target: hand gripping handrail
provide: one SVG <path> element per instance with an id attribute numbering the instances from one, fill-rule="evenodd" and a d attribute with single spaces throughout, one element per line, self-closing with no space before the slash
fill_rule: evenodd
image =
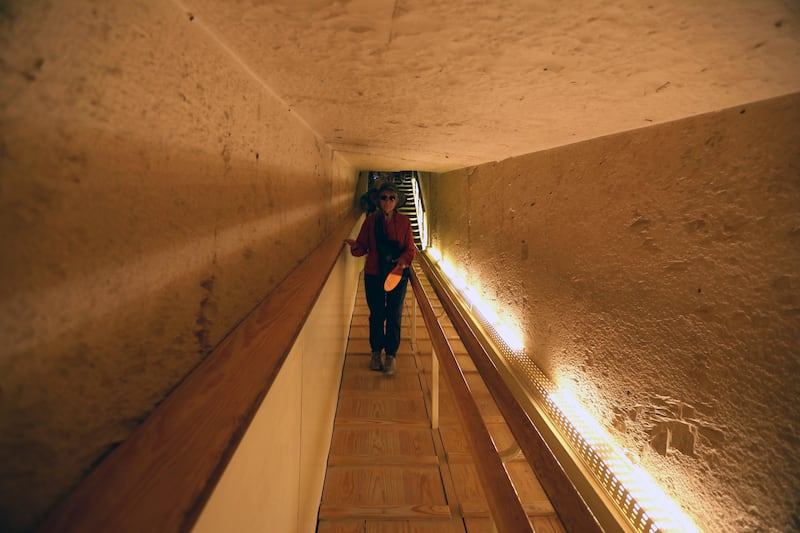
<path id="1" fill-rule="evenodd" d="M 478 475 L 487 498 L 492 517 L 500 532 L 518 533 L 533 532 L 529 520 L 483 420 L 479 409 L 469 390 L 468 384 L 457 362 L 454 354 L 436 317 L 430 302 L 414 269 L 411 268 L 411 284 L 431 340 L 434 351 L 438 355 L 441 368 L 451 388 L 458 417 L 466 431 Z"/>
<path id="2" fill-rule="evenodd" d="M 443 307 L 491 394 L 499 410 L 565 527 L 568 532 L 583 533 L 602 533 L 603 529 L 576 487 L 573 485 L 563 467 L 525 410 L 516 399 L 470 324 L 460 309 L 456 305 L 425 254 L 418 254 L 415 260 L 422 268 L 438 297 Z"/>

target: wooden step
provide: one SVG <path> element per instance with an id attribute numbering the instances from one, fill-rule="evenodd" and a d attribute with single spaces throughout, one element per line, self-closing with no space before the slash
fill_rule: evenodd
<path id="1" fill-rule="evenodd" d="M 459 421 L 448 385 L 440 378 L 439 429 L 431 429 L 430 415 L 432 408 L 431 345 L 417 307 L 417 341 L 413 346 L 410 341 L 410 296 L 406 302 L 397 376 L 389 377 L 369 369 L 370 354 L 368 320 L 369 311 L 364 303 L 363 285 L 359 283 L 356 308 L 352 321 L 320 510 L 317 533 L 490 533 L 492 529 L 488 506 L 471 455 L 469 442 Z M 441 306 L 434 298 L 434 311 L 440 318 L 446 336 L 454 351 L 494 442 L 502 449 L 513 446 L 514 439 Z M 537 533 L 564 533 L 564 529 L 525 458 L 521 455 L 506 463 L 506 468 L 523 503 L 523 507 Z"/>
<path id="2" fill-rule="evenodd" d="M 324 503 L 320 507 L 319 520 L 331 520 L 347 518 L 356 518 L 372 520 L 427 520 L 433 518 L 447 520 L 451 519 L 450 508 L 446 505 L 345 505 Z"/>

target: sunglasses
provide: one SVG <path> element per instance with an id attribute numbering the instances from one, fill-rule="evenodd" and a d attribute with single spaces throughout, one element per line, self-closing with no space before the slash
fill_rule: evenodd
<path id="1" fill-rule="evenodd" d="M 380 200 L 389 200 L 393 201 L 396 200 L 396 196 L 393 195 L 389 196 L 385 195 L 381 195 L 380 198 Z"/>

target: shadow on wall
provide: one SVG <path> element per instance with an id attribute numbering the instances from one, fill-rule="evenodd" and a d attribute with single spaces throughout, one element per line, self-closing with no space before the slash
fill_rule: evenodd
<path id="1" fill-rule="evenodd" d="M 320 180 L 315 174 L 272 167 L 264 157 L 244 161 L 231 156 L 226 164 L 243 173 L 235 182 L 219 180 L 220 155 L 201 162 L 196 153 L 180 153 L 170 146 L 126 146 L 113 139 L 97 148 L 75 144 L 42 156 L 36 153 L 35 143 L 20 132 L 1 160 L 7 170 L 0 219 L 2 247 L 14 261 L 2 264 L 0 316 L 4 345 L 0 366 L 3 393 L 0 423 L 0 453 L 15 460 L 4 464 L 0 473 L 0 523 L 4 531 L 23 531 L 109 452 L 118 445 L 260 300 L 302 260 L 353 207 L 355 175 L 329 178 L 351 183 L 347 192 L 322 203 L 304 192 Z M 30 142 L 30 148 L 15 153 L 16 143 Z"/>

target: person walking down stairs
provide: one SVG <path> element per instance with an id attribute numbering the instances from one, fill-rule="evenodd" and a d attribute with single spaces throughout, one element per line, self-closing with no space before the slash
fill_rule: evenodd
<path id="1" fill-rule="evenodd" d="M 345 239 L 353 256 L 367 255 L 364 271 L 364 279 L 366 298 L 369 310 L 369 338 L 372 355 L 370 369 L 382 372 L 391 377 L 396 373 L 396 356 L 400 343 L 402 312 L 410 273 L 408 268 L 416 253 L 410 221 L 408 217 L 397 210 L 405 202 L 405 198 L 395 185 L 386 182 L 377 191 L 379 209 L 364 220 L 357 239 Z M 402 276 L 397 286 L 387 291 L 384 286 L 387 276 L 396 267 L 402 268 Z M 381 357 L 381 351 L 385 352 L 385 361 Z"/>

